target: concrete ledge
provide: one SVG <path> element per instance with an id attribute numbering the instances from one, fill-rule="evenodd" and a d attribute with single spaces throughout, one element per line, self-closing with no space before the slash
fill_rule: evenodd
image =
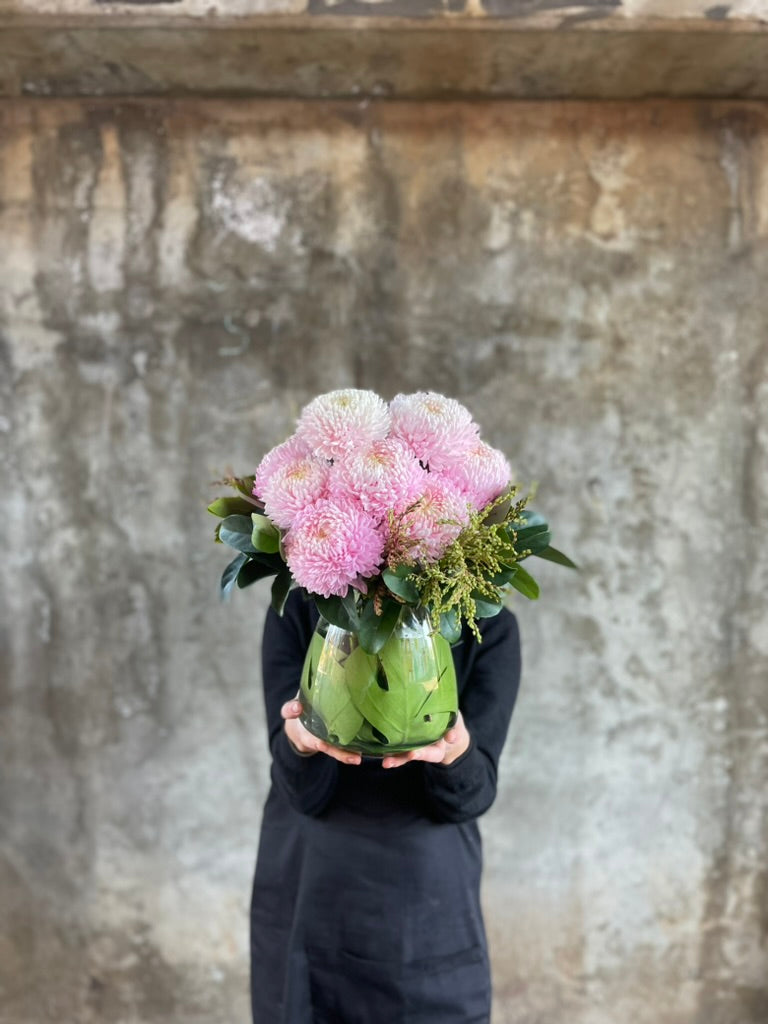
<path id="1" fill-rule="evenodd" d="M 523 3 L 506 0 L 449 0 L 437 10 L 432 0 L 342 0 L 336 6 L 316 0 L 264 0 L 259 4 L 200 4 L 188 0 L 166 3 L 109 4 L 101 0 L 66 0 L 32 5 L 0 0 L 0 94 L 7 96 L 166 95 L 439 98 L 627 98 L 657 97 L 768 98 L 768 25 L 762 17 L 745 15 L 747 7 L 768 9 L 768 4 L 743 4 L 742 16 L 733 17 L 733 7 L 667 3 L 674 16 L 662 17 L 652 4 L 634 4 L 641 12 L 633 15 L 627 5 L 595 3 L 553 8 L 553 1 Z M 222 15 L 239 5 L 241 13 Z"/>

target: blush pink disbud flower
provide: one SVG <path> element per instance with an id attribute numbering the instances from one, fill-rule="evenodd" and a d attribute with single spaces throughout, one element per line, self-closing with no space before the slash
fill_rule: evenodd
<path id="1" fill-rule="evenodd" d="M 404 442 L 397 439 L 388 439 L 374 442 L 364 449 L 353 452 L 340 464 L 332 486 L 339 493 L 356 498 L 364 510 L 373 516 L 384 517 L 388 511 L 401 512 L 421 494 L 427 475 Z"/>
<path id="2" fill-rule="evenodd" d="M 371 576 L 379 569 L 383 552 L 383 537 L 372 520 L 355 500 L 340 498 L 322 499 L 301 511 L 283 540 L 288 565 L 297 583 L 311 592 L 326 597 L 345 596 L 350 585 L 359 584 L 359 577 Z"/>
<path id="3" fill-rule="evenodd" d="M 293 435 L 284 442 L 274 447 L 263 457 L 256 470 L 253 492 L 256 497 L 263 499 L 263 493 L 271 477 L 281 468 L 297 459 L 311 454 L 308 447 L 300 438 Z"/>
<path id="4" fill-rule="evenodd" d="M 329 471 L 327 464 L 307 456 L 288 461 L 275 470 L 269 477 L 261 495 L 264 502 L 266 515 L 279 527 L 285 529 L 290 527 L 299 513 L 319 499 L 327 496 Z"/>
<path id="5" fill-rule="evenodd" d="M 417 459 L 432 470 L 439 470 L 446 467 L 451 461 L 461 456 L 478 442 L 479 430 L 468 410 L 457 401 L 434 392 L 418 392 L 411 394 L 398 394 L 389 405 L 392 424 L 392 435 L 400 438 L 408 444 Z"/>
<path id="6" fill-rule="evenodd" d="M 389 431 L 390 419 L 387 404 L 373 391 L 357 389 L 341 389 L 317 397 L 304 408 L 298 422 L 296 436 L 316 455 L 329 460 L 339 458 L 354 450 L 363 448 L 375 441 L 384 439 Z"/>
<path id="7" fill-rule="evenodd" d="M 447 466 L 440 475 L 450 480 L 465 496 L 475 509 L 480 510 L 497 497 L 509 486 L 512 474 L 510 465 L 505 455 L 501 451 L 479 441 L 473 448 Z"/>
<path id="8" fill-rule="evenodd" d="M 400 528 L 403 536 L 414 542 L 409 554 L 417 560 L 424 561 L 438 560 L 447 548 L 456 538 L 469 521 L 469 515 L 466 498 L 452 482 L 435 474 L 428 474 L 426 485 L 419 500 L 402 516 Z"/>

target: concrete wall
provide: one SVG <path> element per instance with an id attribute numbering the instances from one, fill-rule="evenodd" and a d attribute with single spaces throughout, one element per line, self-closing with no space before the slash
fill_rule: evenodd
<path id="1" fill-rule="evenodd" d="M 153 0 L 0 0 L 0 96 L 253 96 L 257 97 L 459 99 L 517 98 L 536 99 L 686 97 L 768 99 L 768 0 L 744 0 L 714 6 L 706 0 L 597 0 L 575 4 L 562 0 L 174 0 L 158 3 Z"/>
<path id="2" fill-rule="evenodd" d="M 584 565 L 579 577 L 542 565 L 540 606 L 519 603 L 526 670 L 495 807 L 485 820 L 487 921 L 493 945 L 498 1024 L 763 1024 L 768 1014 L 766 958 L 768 721 L 765 524 L 768 513 L 768 112 L 760 102 L 422 104 L 81 100 L 9 101 L 0 107 L 0 438 L 4 556 L 0 568 L 0 1019 L 1 1023 L 230 1024 L 247 1021 L 246 909 L 267 771 L 259 687 L 258 646 L 266 594 L 253 588 L 223 608 L 215 591 L 226 554 L 211 543 L 210 482 L 229 468 L 246 471 L 288 432 L 301 405 L 321 389 L 352 385 L 393 393 L 431 387 L 455 395 L 474 410 L 489 440 L 509 452 L 523 481 L 539 480 L 538 506 L 556 523 L 556 541 Z"/>

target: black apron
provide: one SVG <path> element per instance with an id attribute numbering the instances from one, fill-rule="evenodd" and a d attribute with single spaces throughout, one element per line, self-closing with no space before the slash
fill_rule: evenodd
<path id="1" fill-rule="evenodd" d="M 368 758 L 360 767 L 342 766 L 337 794 L 329 808 L 317 818 L 295 812 L 273 787 L 266 804 L 254 882 L 251 916 L 252 1000 L 254 1024 L 488 1024 L 491 994 L 487 947 L 480 906 L 481 845 L 477 822 L 435 823 L 424 816 L 412 797 L 418 790 L 418 764 L 385 770 Z"/>

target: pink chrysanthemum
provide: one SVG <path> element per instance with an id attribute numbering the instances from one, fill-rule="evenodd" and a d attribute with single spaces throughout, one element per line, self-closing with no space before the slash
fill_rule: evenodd
<path id="1" fill-rule="evenodd" d="M 436 561 L 441 557 L 448 545 L 454 541 L 469 520 L 466 498 L 452 482 L 435 474 L 429 474 L 421 498 L 400 519 L 401 536 L 414 544 L 408 548 L 410 556 L 419 561 Z"/>
<path id="2" fill-rule="evenodd" d="M 357 582 L 359 576 L 370 576 L 378 570 L 382 559 L 383 539 L 374 522 L 353 499 L 338 498 L 334 500 L 322 499 L 302 511 L 296 518 L 284 541 L 287 563 L 297 583 L 311 592 L 325 596 L 345 596 L 350 585 Z"/>
<path id="3" fill-rule="evenodd" d="M 481 509 L 498 496 L 507 488 L 511 480 L 511 470 L 507 457 L 500 451 L 480 441 L 466 454 L 452 462 L 441 474 L 455 484 L 476 509 Z"/>
<path id="4" fill-rule="evenodd" d="M 402 439 L 409 445 L 415 456 L 432 470 L 440 470 L 476 444 L 479 436 L 479 427 L 473 422 L 470 412 L 457 401 L 434 392 L 416 392 L 418 393 L 397 395 L 390 404 L 390 411 L 393 435 Z"/>
<path id="5" fill-rule="evenodd" d="M 272 475 L 282 467 L 300 458 L 309 454 L 309 447 L 299 438 L 293 435 L 284 442 L 274 447 L 263 457 L 256 470 L 253 494 L 259 498 L 263 498 L 264 489 Z"/>
<path id="6" fill-rule="evenodd" d="M 366 447 L 375 441 L 385 438 L 390 426 L 389 413 L 385 402 L 371 390 L 341 389 L 317 397 L 306 406 L 300 416 L 296 434 L 315 454 L 327 459 L 335 459 L 357 449 Z"/>
<path id="7" fill-rule="evenodd" d="M 404 442 L 397 439 L 387 439 L 374 442 L 364 450 L 353 452 L 340 463 L 334 486 L 337 493 L 350 495 L 358 499 L 364 510 L 373 516 L 384 517 L 388 511 L 401 512 L 421 495 L 427 475 Z"/>
<path id="8" fill-rule="evenodd" d="M 289 461 L 277 468 L 269 477 L 261 495 L 265 505 L 265 512 L 276 525 L 282 528 L 290 528 L 299 513 L 319 499 L 327 496 L 329 470 L 326 464 L 309 456 L 303 456 Z"/>

